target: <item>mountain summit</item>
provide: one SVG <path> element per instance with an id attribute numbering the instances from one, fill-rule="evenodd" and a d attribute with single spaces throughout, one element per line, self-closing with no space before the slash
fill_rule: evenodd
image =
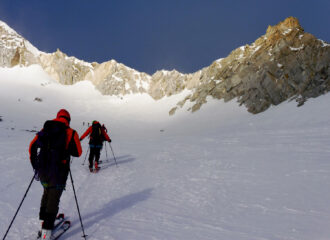
<path id="1" fill-rule="evenodd" d="M 275 26 L 269 26 L 266 33 L 250 45 L 243 46 L 233 51 L 228 57 L 216 61 L 209 67 L 202 70 L 200 80 L 200 84 L 193 90 L 193 94 L 187 96 L 184 102 L 189 100 L 195 102 L 192 111 L 199 109 L 202 104 L 206 102 L 206 97 L 209 96 L 227 101 L 237 97 L 239 103 L 245 105 L 249 112 L 256 113 L 264 111 L 271 105 L 276 105 L 288 99 L 294 98 L 301 106 L 309 97 L 316 97 L 329 91 L 330 87 L 330 45 L 308 33 L 305 33 L 303 29 L 300 25 L 298 19 L 290 17 Z"/>
<path id="2" fill-rule="evenodd" d="M 162 70 L 150 75 L 135 70 L 113 60 L 99 64 L 95 62 L 88 63 L 74 57 L 70 57 L 58 50 L 53 53 L 45 53 L 40 51 L 4 23 L 0 22 L 0 67 L 27 66 L 38 63 L 53 78 L 63 84 L 72 84 L 84 80 L 90 80 L 102 94 L 120 96 L 135 93 L 147 93 L 156 100 L 179 93 L 186 89 L 192 91 L 171 110 L 169 114 L 174 114 L 176 110 L 181 108 L 188 101 L 193 102 L 193 106 L 188 110 L 195 111 L 207 102 L 207 96 L 228 101 L 236 98 L 239 103 L 247 108 L 249 112 L 254 113 L 262 112 L 272 105 L 276 105 L 288 99 L 295 99 L 300 107 L 309 97 L 315 97 L 330 91 L 330 45 L 323 41 L 304 31 L 297 18 L 290 17 L 276 25 L 268 27 L 266 34 L 257 39 L 254 43 L 237 48 L 226 57 L 215 61 L 210 66 L 191 74 L 183 74 L 175 70 L 171 71 Z"/>

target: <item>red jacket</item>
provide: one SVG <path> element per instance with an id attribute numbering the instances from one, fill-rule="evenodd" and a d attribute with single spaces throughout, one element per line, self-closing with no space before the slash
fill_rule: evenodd
<path id="1" fill-rule="evenodd" d="M 92 132 L 92 130 L 93 126 L 90 126 L 80 138 L 80 141 L 82 141 L 85 137 L 90 135 Z M 109 142 L 112 140 L 110 138 L 104 129 L 103 127 L 99 128 L 101 129 L 101 133 L 105 140 Z M 95 123 L 98 124 L 98 122 Z"/>
<path id="2" fill-rule="evenodd" d="M 71 156 L 78 157 L 80 157 L 82 153 L 82 150 L 80 142 L 78 133 L 71 128 L 70 129 L 69 124 L 67 120 L 63 118 L 57 118 L 52 120 L 64 123 L 68 128 L 66 129 L 67 133 L 66 144 L 66 149 L 69 149 L 69 152 Z M 31 160 L 32 148 L 34 147 L 34 143 L 37 141 L 38 137 L 38 135 L 36 135 L 30 144 L 29 149 L 30 160 Z M 69 143 L 71 147 L 72 145 L 74 149 L 70 149 L 69 148 Z M 64 158 L 63 163 L 66 163 L 66 161 Z M 74 132 L 74 136 L 72 136 L 73 134 Z"/>
<path id="3" fill-rule="evenodd" d="M 65 188 L 65 186 L 69 171 L 70 167 L 70 156 L 78 157 L 82 155 L 82 150 L 78 135 L 76 131 L 69 127 L 69 123 L 67 119 L 60 117 L 62 118 L 57 118 L 50 121 L 46 121 L 44 127 L 49 126 L 56 126 L 60 125 L 64 127 L 66 132 L 65 143 L 66 153 L 62 160 L 60 158 L 62 164 L 54 166 L 55 165 L 48 165 L 52 168 L 40 169 L 38 170 L 38 174 L 41 182 L 44 187 L 51 187 L 55 186 L 58 187 Z M 30 162 L 37 157 L 37 153 L 40 146 L 37 141 L 39 137 L 38 133 L 31 142 L 29 148 L 30 158 Z"/>

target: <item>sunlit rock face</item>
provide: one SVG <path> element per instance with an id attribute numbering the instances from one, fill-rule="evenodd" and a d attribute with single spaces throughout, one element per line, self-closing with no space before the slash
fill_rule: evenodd
<path id="1" fill-rule="evenodd" d="M 290 17 L 275 26 L 269 26 L 265 34 L 259 38 L 252 44 L 243 46 L 235 50 L 227 57 L 216 61 L 207 68 L 204 69 L 200 75 L 200 83 L 184 101 L 191 101 L 195 103 L 191 109 L 193 111 L 198 110 L 206 101 L 206 97 L 209 96 L 227 101 L 236 98 L 239 103 L 245 105 L 250 113 L 256 113 L 262 112 L 272 105 L 276 105 L 291 98 L 296 100 L 300 106 L 310 97 L 316 97 L 329 91 L 330 87 L 330 70 L 329 66 L 330 62 L 330 45 L 308 33 L 306 34 L 296 18 Z"/>

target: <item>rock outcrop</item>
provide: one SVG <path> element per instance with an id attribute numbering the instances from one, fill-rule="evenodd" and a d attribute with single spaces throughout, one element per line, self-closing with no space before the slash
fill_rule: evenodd
<path id="1" fill-rule="evenodd" d="M 72 84 L 84 80 L 90 80 L 102 94 L 122 96 L 126 94 L 147 93 L 156 100 L 179 93 L 186 89 L 193 91 L 181 101 L 170 111 L 170 115 L 175 113 L 179 109 L 183 107 L 187 101 L 193 102 L 193 106 L 189 110 L 193 112 L 198 110 L 211 97 L 227 101 L 235 99 L 252 113 L 262 112 L 272 105 L 276 105 L 288 99 L 295 99 L 300 107 L 308 98 L 320 96 L 330 90 L 330 45 L 308 33 L 304 32 L 297 19 L 292 16 L 274 26 L 269 26 L 265 34 L 250 45 L 245 45 L 231 52 L 229 56 L 215 61 L 208 67 L 191 74 L 183 74 L 175 70 L 169 71 L 162 70 L 155 73 L 151 76 L 128 67 L 113 60 L 99 64 L 95 62 L 91 63 L 85 62 L 74 57 L 70 57 L 58 50 L 53 53 L 45 53 L 40 51 L 4 23 L 0 21 L 0 67 L 27 66 L 38 63 L 53 78 L 63 84 Z"/>
<path id="2" fill-rule="evenodd" d="M 85 80 L 89 80 L 93 82 L 96 87 L 102 94 L 107 95 L 122 95 L 138 93 L 143 93 L 147 92 L 150 84 L 150 77 L 148 74 L 139 72 L 120 63 L 118 63 L 114 60 L 109 61 L 95 66 L 93 71 L 90 72 L 86 75 Z"/>
<path id="3" fill-rule="evenodd" d="M 183 102 L 190 101 L 195 103 L 191 109 L 192 111 L 196 111 L 205 103 L 208 96 L 227 101 L 237 98 L 238 102 L 246 106 L 249 112 L 254 113 L 258 113 L 264 111 L 271 105 L 276 105 L 288 99 L 296 99 L 298 106 L 302 105 L 309 97 L 316 97 L 329 91 L 330 89 L 330 45 L 305 32 L 296 18 L 291 17 L 275 26 L 269 26 L 265 35 L 257 39 L 253 44 L 244 46 L 235 50 L 227 57 L 214 62 L 211 66 L 203 70 L 200 79 L 200 85 L 195 88 L 192 94 L 185 98 Z M 177 106 L 183 106 L 182 101 Z M 172 109 L 172 115 L 176 110 Z"/>
<path id="4" fill-rule="evenodd" d="M 162 71 L 158 71 L 152 75 L 151 80 L 151 85 L 148 92 L 153 98 L 157 100 L 160 99 L 165 96 L 170 96 L 174 94 L 177 94 L 181 92 L 185 89 L 192 89 L 197 86 L 198 86 L 199 82 L 198 81 L 198 76 L 197 78 L 193 78 L 191 74 L 183 74 L 175 70 L 170 71 L 160 70 Z"/>
<path id="5" fill-rule="evenodd" d="M 67 85 L 71 85 L 84 79 L 87 74 L 93 70 L 93 64 L 88 63 L 80 60 L 74 57 L 69 57 L 58 49 L 55 53 L 49 54 L 45 53 L 41 53 L 39 56 L 40 64 L 47 73 L 54 79 L 61 83 Z"/>

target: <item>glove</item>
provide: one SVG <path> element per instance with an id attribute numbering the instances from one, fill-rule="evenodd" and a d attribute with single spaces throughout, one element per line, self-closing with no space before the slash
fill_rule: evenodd
<path id="1" fill-rule="evenodd" d="M 113 141 L 111 139 L 107 142 L 111 143 Z"/>
<path id="2" fill-rule="evenodd" d="M 81 138 L 78 140 L 82 141 L 84 139 Z"/>

